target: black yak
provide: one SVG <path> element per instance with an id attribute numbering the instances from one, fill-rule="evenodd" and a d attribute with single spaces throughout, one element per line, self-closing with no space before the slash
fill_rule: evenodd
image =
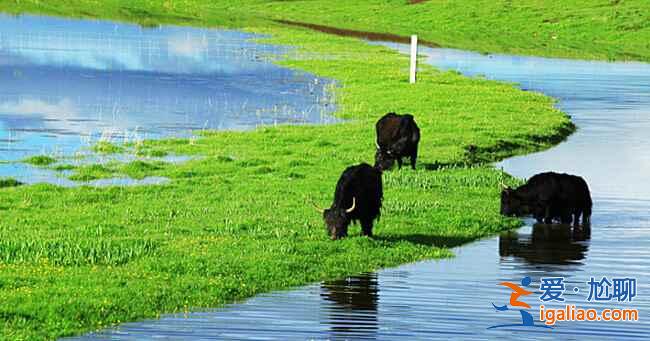
<path id="1" fill-rule="evenodd" d="M 573 222 L 574 226 L 578 226 L 582 215 L 583 226 L 589 225 L 592 211 L 592 202 L 588 186 L 584 179 L 578 176 L 551 172 L 537 174 L 530 178 L 527 183 L 515 189 L 505 188 L 501 194 L 501 214 L 512 216 L 532 215 L 540 222 L 550 224 L 555 219 L 567 224 Z"/>
<path id="2" fill-rule="evenodd" d="M 381 171 L 365 163 L 354 166 L 351 166 L 345 169 L 338 181 L 334 195 L 334 201 L 329 209 L 322 210 L 324 219 L 329 234 L 332 239 L 337 239 L 347 236 L 348 225 L 352 222 L 360 221 L 362 230 L 361 235 L 372 237 L 373 220 L 379 217 L 382 203 L 383 193 Z"/>
<path id="3" fill-rule="evenodd" d="M 381 170 L 386 170 L 392 167 L 396 160 L 400 169 L 402 166 L 402 157 L 410 157 L 411 165 L 412 169 L 415 169 L 418 149 L 418 145 L 420 138 L 420 131 L 412 115 L 408 114 L 400 115 L 391 112 L 380 118 L 376 124 L 376 143 L 377 147 L 375 159 L 375 167 Z"/>

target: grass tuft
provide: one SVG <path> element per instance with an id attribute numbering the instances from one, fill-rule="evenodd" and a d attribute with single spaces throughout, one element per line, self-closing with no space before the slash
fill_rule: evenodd
<path id="1" fill-rule="evenodd" d="M 23 185 L 23 183 L 15 179 L 11 178 L 4 178 L 0 179 L 0 188 L 15 187 Z"/>
<path id="2" fill-rule="evenodd" d="M 60 165 L 55 165 L 52 169 L 59 172 L 75 170 L 74 169 L 77 167 L 71 164 L 58 164 Z"/>
<path id="3" fill-rule="evenodd" d="M 115 144 L 110 142 L 104 141 L 100 141 L 93 145 L 91 148 L 92 151 L 101 154 L 113 154 L 122 153 L 125 151 L 124 147 Z"/>
<path id="4" fill-rule="evenodd" d="M 42 167 L 50 165 L 56 162 L 56 159 L 52 157 L 45 155 L 37 155 L 35 156 L 29 157 L 23 160 L 24 163 L 26 163 L 37 166 L 41 166 Z"/>
<path id="5" fill-rule="evenodd" d="M 0 242 L 0 262 L 7 264 L 19 263 L 24 264 L 37 264 L 42 263 L 60 266 L 104 265 L 113 266 L 120 266 L 140 257 L 155 255 L 157 244 L 149 240 L 92 239 L 78 240 L 76 238 L 60 240 L 19 239 L 4 238 Z"/>
<path id="6" fill-rule="evenodd" d="M 97 164 L 90 164 L 88 165 L 84 165 L 78 166 L 74 169 L 72 174 L 68 178 L 73 181 L 88 181 L 106 178 L 114 177 L 115 171 L 105 165 Z"/>

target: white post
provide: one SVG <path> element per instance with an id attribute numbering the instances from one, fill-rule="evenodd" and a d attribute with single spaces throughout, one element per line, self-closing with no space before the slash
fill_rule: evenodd
<path id="1" fill-rule="evenodd" d="M 413 84 L 416 82 L 417 62 L 417 35 L 412 35 L 411 38 L 410 62 L 410 83 Z"/>

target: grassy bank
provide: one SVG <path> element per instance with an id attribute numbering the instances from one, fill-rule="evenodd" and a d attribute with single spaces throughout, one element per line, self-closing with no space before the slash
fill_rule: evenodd
<path id="1" fill-rule="evenodd" d="M 287 66 L 338 80 L 336 115 L 349 121 L 331 126 L 284 126 L 245 132 L 207 132 L 198 140 L 176 139 L 146 142 L 139 152 L 161 155 L 171 153 L 201 156 L 182 164 L 136 162 L 104 172 L 121 172 L 137 177 L 153 175 L 170 177 L 170 184 L 127 188 L 61 188 L 49 185 L 8 187 L 0 190 L 0 324 L 0 337 L 14 339 L 51 338 L 83 332 L 116 323 L 218 305 L 269 291 L 423 259 L 451 256 L 448 248 L 519 225 L 516 220 L 504 219 L 498 214 L 499 183 L 504 175 L 489 167 L 445 167 L 454 164 L 469 164 L 542 149 L 560 140 L 573 129 L 567 117 L 553 108 L 552 100 L 539 94 L 522 92 L 512 86 L 423 67 L 417 85 L 409 85 L 403 74 L 408 59 L 392 51 L 355 40 L 252 20 L 246 29 L 271 34 L 274 43 L 295 45 L 307 54 L 281 62 Z M 386 111 L 414 112 L 422 131 L 419 169 L 386 173 L 384 211 L 374 239 L 355 237 L 335 242 L 328 240 L 321 218 L 307 202 L 313 200 L 325 207 L 330 202 L 339 173 L 349 164 L 372 160 L 374 152 L 374 121 Z M 202 12 L 204 17 L 189 22 L 209 25 L 228 22 L 225 13 Z M 75 14 L 87 10 L 82 7 L 55 7 L 58 14 Z M 164 15 L 160 21 L 187 22 Z M 110 1 L 104 13 L 111 17 Z"/>
<path id="2" fill-rule="evenodd" d="M 390 33 L 401 35 L 419 34 L 420 38 L 443 46 L 487 52 L 498 52 L 571 58 L 650 61 L 650 1 L 578 0 L 556 1 L 536 0 L 514 1 L 507 0 L 433 1 L 420 1 L 414 4 L 409 0 L 366 0 L 358 1 L 326 0 L 282 1 L 254 0 L 224 0 L 220 1 L 190 0 L 171 1 L 117 0 L 102 1 L 101 7 L 93 0 L 64 1 L 60 0 L 41 1 L 37 0 L 0 0 L 0 6 L 6 11 L 17 13 L 23 11 L 42 13 L 120 19 L 152 24 L 163 22 L 183 22 L 235 27 L 243 27 L 270 20 L 292 20 L 355 30 Z"/>

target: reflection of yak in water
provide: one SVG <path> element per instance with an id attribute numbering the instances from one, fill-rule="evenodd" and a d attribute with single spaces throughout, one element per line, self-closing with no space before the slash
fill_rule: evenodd
<path id="1" fill-rule="evenodd" d="M 590 229 L 573 229 L 568 225 L 558 225 L 536 224 L 533 227 L 532 236 L 522 236 L 515 232 L 507 232 L 500 235 L 499 242 L 499 253 L 501 257 L 512 256 L 520 258 L 531 264 L 570 264 L 584 259 L 588 248 L 588 241 L 590 237 Z"/>
<path id="2" fill-rule="evenodd" d="M 377 312 L 378 290 L 377 275 L 374 273 L 369 273 L 340 280 L 325 282 L 321 285 L 321 297 L 327 301 L 333 303 L 333 305 L 327 305 L 328 317 L 327 325 L 328 323 L 332 334 L 331 339 L 341 339 L 372 338 L 377 329 Z"/>

